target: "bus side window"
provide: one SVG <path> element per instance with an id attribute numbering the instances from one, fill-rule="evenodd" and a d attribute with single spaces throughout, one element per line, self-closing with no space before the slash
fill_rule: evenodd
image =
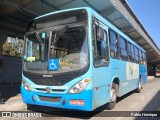
<path id="1" fill-rule="evenodd" d="M 118 58 L 119 60 L 119 51 L 118 38 L 118 34 L 111 30 L 109 31 L 110 41 L 110 53 L 112 58 Z"/>
<path id="2" fill-rule="evenodd" d="M 139 63 L 139 59 L 138 48 L 136 47 L 134 47 L 135 51 L 135 59 L 136 63 Z"/>
<path id="3" fill-rule="evenodd" d="M 128 59 L 130 62 L 132 57 L 131 56 L 131 45 L 132 44 L 128 43 Z"/>
<path id="4" fill-rule="evenodd" d="M 126 62 L 128 58 L 127 55 L 127 42 L 124 38 L 120 36 L 119 39 L 120 50 L 120 54 L 121 60 L 126 60 Z"/>
<path id="5" fill-rule="evenodd" d="M 94 46 L 93 50 L 94 52 L 93 51 L 94 57 L 94 63 L 95 67 L 107 65 L 108 63 L 108 49 L 107 49 L 108 47 L 107 42 L 108 44 L 107 39 L 107 33 L 103 28 L 96 26 L 95 29 L 95 37 L 94 35 L 93 40 L 94 38 L 93 43 L 94 41 L 93 45 L 94 43 L 93 47 Z M 96 40 L 95 38 L 96 35 Z"/>
<path id="6" fill-rule="evenodd" d="M 134 45 L 130 43 L 130 47 L 131 57 L 131 62 L 135 62 L 135 56 Z"/>
<path id="7" fill-rule="evenodd" d="M 142 52 L 143 51 L 139 50 L 140 62 L 141 65 L 143 63 L 142 59 L 143 61 L 142 53 Z"/>
<path id="8" fill-rule="evenodd" d="M 145 65 L 146 65 L 146 55 L 143 51 L 142 53 L 143 55 L 143 60 L 142 64 Z"/>

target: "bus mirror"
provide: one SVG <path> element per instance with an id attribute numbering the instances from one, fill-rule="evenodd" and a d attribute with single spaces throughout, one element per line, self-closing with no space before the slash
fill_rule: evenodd
<path id="1" fill-rule="evenodd" d="M 99 26 L 97 33 L 97 41 L 102 41 L 104 38 L 104 30 L 100 27 Z"/>

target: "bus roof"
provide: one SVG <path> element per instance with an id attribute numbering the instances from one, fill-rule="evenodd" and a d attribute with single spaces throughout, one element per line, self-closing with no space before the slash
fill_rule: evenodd
<path id="1" fill-rule="evenodd" d="M 93 9 L 89 8 L 90 7 L 80 7 L 78 8 L 74 8 L 62 10 L 51 12 L 37 17 L 34 19 L 38 19 L 49 15 L 56 14 L 68 11 L 77 10 L 84 9 L 88 11 Z"/>

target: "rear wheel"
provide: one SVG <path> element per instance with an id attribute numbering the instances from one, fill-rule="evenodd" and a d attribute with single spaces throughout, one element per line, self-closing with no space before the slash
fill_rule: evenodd
<path id="1" fill-rule="evenodd" d="M 114 83 L 112 85 L 111 93 L 111 97 L 110 101 L 107 106 L 107 109 L 111 110 L 115 107 L 117 99 L 117 95 L 118 85 Z"/>
<path id="2" fill-rule="evenodd" d="M 142 89 L 142 85 L 141 78 L 138 83 L 138 88 L 136 90 L 137 93 L 140 93 Z"/>

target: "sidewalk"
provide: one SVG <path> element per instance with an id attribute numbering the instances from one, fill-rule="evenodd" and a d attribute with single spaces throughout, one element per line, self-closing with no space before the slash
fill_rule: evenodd
<path id="1" fill-rule="evenodd" d="M 0 111 L 20 111 L 26 109 L 26 105 L 22 102 L 21 95 L 19 94 L 16 96 L 12 97 L 5 102 L 5 104 L 0 104 Z"/>
<path id="2" fill-rule="evenodd" d="M 154 79 L 154 76 L 149 76 L 147 77 L 149 81 L 150 80 Z"/>

